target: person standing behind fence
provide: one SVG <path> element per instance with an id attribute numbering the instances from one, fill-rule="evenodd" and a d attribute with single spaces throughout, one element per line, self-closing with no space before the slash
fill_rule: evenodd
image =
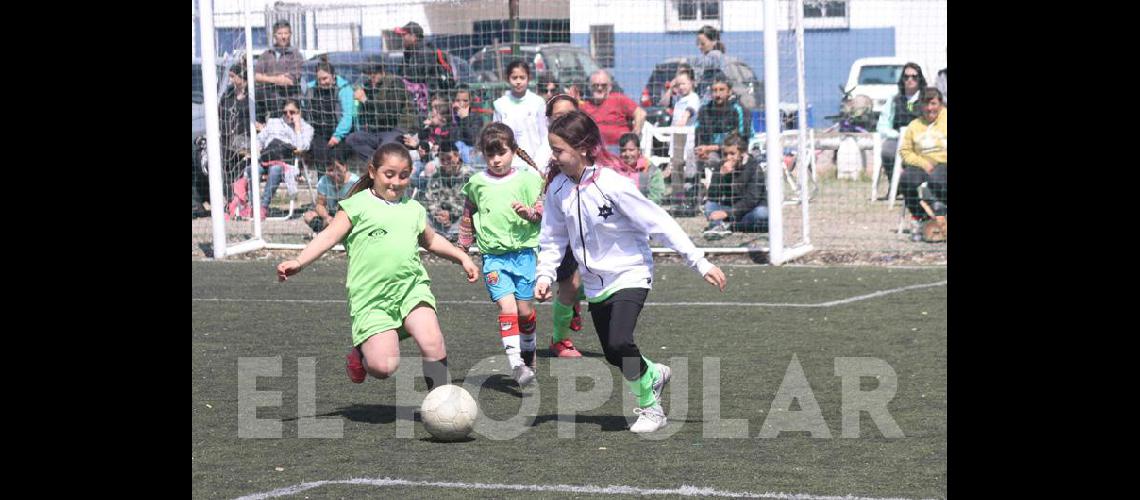
<path id="1" fill-rule="evenodd" d="M 263 52 L 255 64 L 255 77 L 258 121 L 264 121 L 270 110 L 281 109 L 286 98 L 301 98 L 301 70 L 304 59 L 300 53 L 291 46 L 291 26 L 287 21 L 279 20 L 272 26 L 274 47 Z"/>
<path id="2" fill-rule="evenodd" d="M 400 143 L 404 134 L 415 131 L 418 127 L 415 106 L 410 95 L 399 77 L 387 73 L 382 63 L 371 63 L 362 70 L 366 80 L 354 92 L 354 99 L 360 103 L 356 118 L 356 131 L 348 135 L 345 142 L 366 162 L 383 143 Z"/>
<path id="3" fill-rule="evenodd" d="M 668 423 L 661 402 L 662 392 L 671 375 L 670 367 L 650 361 L 634 342 L 634 330 L 653 281 L 653 259 L 649 244 L 652 235 L 682 256 L 690 267 L 723 292 L 726 282 L 724 273 L 706 259 L 681 228 L 664 210 L 644 197 L 632 183 L 612 169 L 598 166 L 597 161 L 610 161 L 598 127 L 588 115 L 579 111 L 572 111 L 554 120 L 550 126 L 550 142 L 553 153 L 541 230 L 535 297 L 542 302 L 552 298 L 550 287 L 568 244 L 580 268 L 592 319 L 608 363 L 619 368 L 638 401 L 637 420 L 629 430 L 636 433 L 654 432 Z"/>
<path id="4" fill-rule="evenodd" d="M 424 39 L 424 30 L 418 23 L 410 22 L 404 26 L 394 29 L 395 33 L 403 37 L 404 51 L 403 63 L 404 67 L 403 77 L 411 82 L 426 85 L 430 95 L 434 95 L 440 92 L 450 93 L 455 85 L 454 78 L 446 58 L 446 54 L 436 48 Z"/>
<path id="5" fill-rule="evenodd" d="M 367 175 L 352 187 L 349 198 L 340 202 L 340 210 L 329 227 L 317 235 L 296 258 L 281 262 L 275 269 L 280 283 L 301 271 L 342 240 L 348 256 L 346 286 L 352 326 L 352 348 L 347 357 L 346 369 L 352 383 L 363 383 L 369 374 L 379 379 L 389 378 L 398 369 L 400 358 L 399 340 L 412 336 L 421 351 L 424 378 L 428 389 L 450 383 L 445 343 L 435 310 L 436 302 L 430 288 L 431 281 L 420 258 L 419 247 L 462 266 L 469 283 L 478 279 L 478 269 L 468 255 L 437 234 L 428 224 L 425 209 L 417 202 L 403 197 L 411 170 L 411 159 L 406 149 L 398 144 L 387 144 L 379 148 L 369 164 Z"/>
<path id="6" fill-rule="evenodd" d="M 705 25 L 698 30 L 696 36 L 696 41 L 698 48 L 702 54 L 697 60 L 696 66 L 703 78 L 706 71 L 721 69 L 726 48 L 720 37 L 720 32 L 715 28 L 709 25 Z"/>
<path id="7" fill-rule="evenodd" d="M 229 199 L 233 193 L 231 183 L 242 169 L 250 153 L 249 105 L 248 82 L 244 62 L 239 61 L 229 67 L 228 76 L 231 84 L 219 99 L 219 111 L 220 131 L 225 178 L 223 183 L 226 198 Z"/>
<path id="8" fill-rule="evenodd" d="M 520 387 L 530 385 L 535 379 L 536 315 L 533 305 L 534 278 L 539 225 L 542 214 L 541 194 L 543 181 L 529 155 L 516 143 L 516 133 L 503 123 L 492 123 L 483 129 L 478 143 L 487 163 L 487 169 L 471 177 L 462 190 L 465 198 L 458 243 L 464 250 L 476 242 L 483 257 L 482 273 L 490 298 L 499 308 L 497 329 L 514 378 Z M 514 167 L 513 156 L 519 156 L 528 166 Z"/>
<path id="9" fill-rule="evenodd" d="M 351 131 L 356 112 L 353 88 L 346 79 L 336 74 L 335 69 L 327 60 L 327 55 L 322 55 L 316 67 L 316 80 L 308 84 L 306 99 L 308 121 L 314 126 L 314 135 L 310 149 L 313 155 L 318 158 L 326 155 L 327 151 L 340 145 Z"/>
<path id="10" fill-rule="evenodd" d="M 514 132 L 516 141 L 520 148 L 532 154 L 540 172 L 545 173 L 546 164 L 549 158 L 549 147 L 547 143 L 547 125 L 545 115 L 546 101 L 527 88 L 531 77 L 529 65 L 520 59 L 509 63 L 504 72 L 504 78 L 509 82 L 509 91 L 493 102 L 494 114 L 493 121 L 505 124 Z M 525 169 L 526 163 L 520 155 L 515 155 L 513 167 Z"/>

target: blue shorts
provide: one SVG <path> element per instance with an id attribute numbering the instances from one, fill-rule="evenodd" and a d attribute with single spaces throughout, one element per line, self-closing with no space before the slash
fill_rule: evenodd
<path id="1" fill-rule="evenodd" d="M 483 254 L 482 259 L 482 270 L 484 281 L 492 301 L 496 302 L 503 297 L 509 294 L 513 294 L 517 300 L 533 300 L 537 259 L 535 249 L 523 249 L 498 255 L 490 254 Z"/>

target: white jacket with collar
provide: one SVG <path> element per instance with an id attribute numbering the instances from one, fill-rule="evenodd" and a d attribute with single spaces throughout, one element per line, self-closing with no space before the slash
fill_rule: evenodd
<path id="1" fill-rule="evenodd" d="M 610 169 L 590 166 L 584 169 L 581 182 L 577 184 L 563 173 L 554 178 L 547 190 L 541 227 L 536 281 L 551 283 L 556 279 L 556 269 L 561 262 L 568 243 L 579 266 L 579 272 L 588 300 L 625 288 L 652 288 L 653 259 L 648 239 L 653 236 L 683 256 L 689 266 L 704 276 L 713 266 L 666 211 L 645 197 L 629 179 Z"/>

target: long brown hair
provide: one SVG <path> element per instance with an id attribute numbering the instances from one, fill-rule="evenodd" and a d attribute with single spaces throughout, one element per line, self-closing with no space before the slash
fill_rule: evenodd
<path id="1" fill-rule="evenodd" d="M 509 151 L 518 156 L 525 162 L 535 169 L 536 172 L 541 173 L 535 162 L 526 151 L 521 149 L 518 145 L 513 130 L 508 126 L 500 122 L 492 122 L 484 127 L 481 132 L 478 142 L 478 148 L 486 156 L 490 153 L 500 153 Z"/>
<path id="2" fill-rule="evenodd" d="M 404 161 L 409 165 L 412 165 L 412 159 L 405 146 L 397 143 L 387 143 L 377 149 L 371 159 L 367 168 L 370 170 L 378 170 L 388 156 L 393 155 Z M 360 178 L 352 187 L 348 195 L 350 197 L 361 191 L 372 188 L 374 182 L 371 175 L 366 172 Z"/>
<path id="3" fill-rule="evenodd" d="M 607 150 L 596 122 L 587 114 L 579 110 L 573 110 L 553 120 L 549 127 L 549 133 L 554 134 L 561 138 L 577 151 L 584 151 L 588 162 L 593 165 L 610 168 L 625 175 L 635 171 L 633 167 L 626 166 L 620 158 Z M 547 175 L 547 185 L 562 171 L 553 161 Z"/>

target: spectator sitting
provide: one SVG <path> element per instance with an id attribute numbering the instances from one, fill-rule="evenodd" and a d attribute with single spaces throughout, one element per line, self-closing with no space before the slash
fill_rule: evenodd
<path id="1" fill-rule="evenodd" d="M 943 96 L 943 105 L 948 105 L 947 80 L 947 68 L 943 68 L 938 71 L 936 82 L 936 87 L 939 89 Z"/>
<path id="2" fill-rule="evenodd" d="M 599 69 L 590 76 L 591 98 L 580 102 L 580 108 L 595 121 L 601 132 L 606 148 L 616 155 L 618 151 L 618 141 L 622 135 L 629 132 L 640 133 L 647 113 L 631 99 L 623 94 L 612 92 L 612 79 L 606 71 Z"/>
<path id="3" fill-rule="evenodd" d="M 927 221 L 929 216 L 920 203 L 918 188 L 924 181 L 932 192 L 935 199 L 943 208 L 935 213 L 945 233 L 944 208 L 947 198 L 947 109 L 943 108 L 941 92 L 935 87 L 928 87 L 923 92 L 923 115 L 908 124 L 900 149 L 900 154 L 905 168 L 900 179 L 900 189 L 903 193 L 906 207 L 917 222 Z M 920 239 L 920 234 L 912 233 L 916 239 Z"/>
<path id="4" fill-rule="evenodd" d="M 271 200 L 282 180 L 284 169 L 283 160 L 291 159 L 296 155 L 309 149 L 314 131 L 312 127 L 301 118 L 299 103 L 294 99 L 285 99 L 282 117 L 269 119 L 265 126 L 259 123 L 255 125 L 258 130 L 257 139 L 260 151 L 259 163 L 271 162 L 272 164 L 260 166 L 259 172 L 264 172 L 264 167 L 268 166 L 268 179 L 264 187 L 260 201 L 262 208 L 261 215 L 264 219 L 268 213 Z M 245 175 L 250 176 L 250 169 L 247 165 Z"/>
<path id="5" fill-rule="evenodd" d="M 714 173 L 709 188 L 708 198 L 705 205 L 705 215 L 710 223 L 702 235 L 709 240 L 719 239 L 733 232 L 766 232 L 768 223 L 768 211 L 765 172 L 760 168 L 760 161 L 750 157 L 745 153 L 747 141 L 734 132 L 726 136 L 722 145 L 723 161 L 718 172 Z"/>
<path id="6" fill-rule="evenodd" d="M 537 78 L 537 84 L 536 93 L 545 100 L 547 101 L 554 96 L 559 94 L 559 85 L 554 81 L 550 72 L 545 72 Z"/>
<path id="7" fill-rule="evenodd" d="M 446 236 L 452 243 L 458 240 L 460 218 L 463 214 L 464 200 L 462 189 L 472 173 L 471 169 L 464 165 L 456 145 L 448 140 L 439 145 L 439 154 L 437 160 L 428 163 L 424 168 L 425 188 L 417 192 L 417 199 L 427 207 L 430 222 L 435 231 Z"/>
<path id="8" fill-rule="evenodd" d="M 310 149 L 311 154 L 320 155 L 340 144 L 350 132 L 355 116 L 354 90 L 348 81 L 335 73 L 335 69 L 328 61 L 326 56 L 322 56 L 316 68 L 316 81 L 309 82 L 306 96 L 307 116 L 314 129 L 314 135 Z"/>
<path id="9" fill-rule="evenodd" d="M 464 163 L 471 163 L 471 156 L 477 152 L 476 145 L 484 120 L 482 115 L 473 112 L 471 104 L 471 93 L 465 84 L 458 87 L 451 105 L 452 110 L 449 128 L 449 137 L 455 144 Z"/>
<path id="10" fill-rule="evenodd" d="M 684 74 L 687 75 L 692 82 L 696 82 L 695 74 L 692 66 L 686 62 L 680 62 L 674 75 L 674 78 L 666 82 L 663 88 L 661 97 L 658 102 L 658 106 L 672 108 L 674 103 L 675 95 L 673 87 L 677 76 Z"/>
<path id="11" fill-rule="evenodd" d="M 626 133 L 619 139 L 621 160 L 628 166 L 633 168 L 638 174 L 634 179 L 639 189 L 649 200 L 659 204 L 664 196 L 665 190 L 664 178 L 661 170 L 650 165 L 648 161 L 642 154 L 640 148 L 640 139 L 638 135 L 633 133 Z"/>
<path id="12" fill-rule="evenodd" d="M 702 106 L 696 130 L 696 146 L 694 152 L 699 160 L 718 165 L 721 159 L 721 144 L 727 135 L 734 132 L 747 142 L 751 135 L 751 118 L 745 109 L 737 102 L 731 99 L 732 95 L 731 84 L 723 74 L 718 74 L 711 85 L 712 101 Z"/>
<path id="13" fill-rule="evenodd" d="M 897 84 L 899 92 L 893 96 L 890 105 L 884 107 L 879 116 L 876 128 L 883 138 L 882 145 L 882 164 L 889 180 L 893 173 L 893 167 L 898 144 L 899 130 L 922 115 L 923 104 L 921 102 L 922 90 L 926 88 L 927 84 L 921 68 L 917 63 L 909 62 L 904 65 Z"/>
<path id="14" fill-rule="evenodd" d="M 420 140 L 430 143 L 429 153 L 434 153 L 440 143 L 445 140 L 451 140 L 450 118 L 452 113 L 450 104 L 445 94 L 436 94 L 432 96 L 428 116 L 423 122 L 418 134 Z"/>
<path id="15" fill-rule="evenodd" d="M 346 143 L 366 162 L 371 159 L 375 151 L 383 144 L 391 142 L 400 143 L 402 135 L 414 131 L 418 128 L 415 106 L 400 77 L 388 74 L 381 63 L 366 65 L 363 71 L 365 82 L 354 91 L 354 99 L 360 103 L 356 121 L 356 131 L 347 136 Z"/>
<path id="16" fill-rule="evenodd" d="M 268 110 L 281 109 L 286 98 L 301 98 L 300 82 L 302 65 L 304 59 L 300 53 L 291 46 L 291 26 L 287 21 L 281 20 L 273 24 L 274 47 L 263 52 L 255 64 L 255 75 L 258 121 L 264 121 Z"/>
<path id="17" fill-rule="evenodd" d="M 315 233 L 319 233 L 331 223 L 339 208 L 339 201 L 347 198 L 352 187 L 360 178 L 348 170 L 348 159 L 350 155 L 350 150 L 344 147 L 339 147 L 322 156 L 319 161 L 323 161 L 320 167 L 325 168 L 325 175 L 320 178 L 317 184 L 317 192 L 314 210 L 306 211 L 303 215 L 303 219 Z"/>

